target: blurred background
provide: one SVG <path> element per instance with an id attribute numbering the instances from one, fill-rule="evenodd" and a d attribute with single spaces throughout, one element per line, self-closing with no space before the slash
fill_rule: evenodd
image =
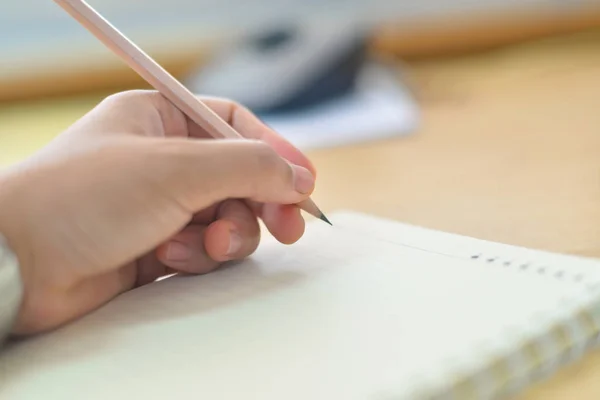
<path id="1" fill-rule="evenodd" d="M 381 50 L 408 57 L 442 52 L 474 49 L 541 34 L 554 33 L 565 29 L 582 28 L 597 23 L 599 2 L 595 0 L 317 0 L 250 0 L 242 1 L 202 0 L 90 0 L 89 4 L 94 7 L 118 28 L 178 76 L 188 73 L 193 66 L 211 56 L 211 51 L 227 43 L 284 26 L 311 23 L 311 29 L 319 29 L 319 25 L 343 24 L 352 28 L 371 31 L 370 42 Z M 124 69 L 120 62 L 51 0 L 22 0 L 15 2 L 4 2 L 0 7 L 0 99 L 8 100 L 16 98 L 102 88 L 138 85 L 135 76 Z"/>
<path id="2" fill-rule="evenodd" d="M 378 49 L 409 57 L 454 50 L 471 50 L 538 34 L 555 33 L 563 29 L 582 28 L 597 22 L 599 2 L 595 0 L 317 0 L 248 0 L 244 1 L 202 0 L 92 0 L 88 2 L 124 33 L 180 76 L 188 72 L 192 66 L 211 56 L 211 51 L 227 43 L 287 25 L 310 24 L 312 29 L 333 24 L 342 24 L 351 28 L 371 30 L 370 43 L 379 45 Z M 51 0 L 21 0 L 14 2 L 4 2 L 0 7 L 0 98 L 4 99 L 134 84 L 135 77 L 130 73 L 116 74 L 123 70 L 121 62 L 109 53 Z"/>
<path id="3" fill-rule="evenodd" d="M 237 1 L 208 0 L 89 0 L 90 4 L 137 44 L 195 92 L 232 98 L 245 104 L 301 147 L 322 147 L 361 142 L 365 140 L 412 133 L 418 130 L 421 120 L 419 99 L 422 89 L 412 75 L 413 65 L 432 59 L 482 51 L 536 38 L 593 28 L 600 22 L 600 1 L 592 0 L 254 0 Z M 23 101 L 96 93 L 100 96 L 119 90 L 148 87 L 139 77 L 51 0 L 21 0 L 0 4 L 0 107 Z M 318 138 L 314 131 L 323 132 Z"/>

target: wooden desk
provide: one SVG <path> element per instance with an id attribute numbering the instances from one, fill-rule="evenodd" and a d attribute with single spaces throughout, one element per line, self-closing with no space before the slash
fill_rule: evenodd
<path id="1" fill-rule="evenodd" d="M 350 208 L 425 226 L 492 240 L 561 252 L 600 257 L 600 95 L 600 33 L 590 33 L 471 56 L 415 64 L 412 76 L 423 110 L 423 127 L 417 134 L 411 137 L 347 148 L 317 151 L 311 154 L 320 172 L 315 200 L 327 210 Z M 40 146 L 92 106 L 96 97 L 17 106 L 0 111 L 0 163 L 14 161 Z M 554 400 L 561 399 L 596 400 L 600 398 L 600 351 L 558 374 L 555 378 L 531 389 L 520 398 L 526 400 Z"/>

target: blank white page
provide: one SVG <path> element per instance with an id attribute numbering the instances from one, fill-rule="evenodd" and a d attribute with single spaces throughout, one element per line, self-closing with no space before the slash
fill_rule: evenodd
<path id="1" fill-rule="evenodd" d="M 458 373 L 476 371 L 496 352 L 508 352 L 524 338 L 571 311 L 567 308 L 577 304 L 597 278 L 598 262 L 551 255 L 444 234 L 349 213 L 332 216 L 333 228 L 317 221 L 308 225 L 304 239 L 292 246 L 283 246 L 267 238 L 253 258 L 204 276 L 170 278 L 124 294 L 96 312 L 58 331 L 12 346 L 0 355 L 0 398 L 15 399 L 181 399 L 393 399 L 416 398 L 413 389 L 440 390 Z M 506 266 L 499 259 L 530 263 L 526 267 Z M 553 274 L 529 270 L 542 265 Z M 561 277 L 556 277 L 553 271 L 564 271 Z"/>

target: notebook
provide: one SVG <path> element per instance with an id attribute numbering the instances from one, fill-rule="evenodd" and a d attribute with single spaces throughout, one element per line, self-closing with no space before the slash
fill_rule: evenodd
<path id="1" fill-rule="evenodd" d="M 496 399 L 515 394 L 584 354 L 598 342 L 600 320 L 599 261 L 547 253 L 439 232 L 352 212 L 332 214 L 333 228 L 318 221 L 308 224 L 305 236 L 296 245 L 283 246 L 267 236 L 254 256 L 204 276 L 169 278 L 129 292 L 90 315 L 55 332 L 10 346 L 0 356 L 0 398 L 13 400 L 46 399 L 265 399 L 336 399 L 355 400 L 428 399 Z"/>

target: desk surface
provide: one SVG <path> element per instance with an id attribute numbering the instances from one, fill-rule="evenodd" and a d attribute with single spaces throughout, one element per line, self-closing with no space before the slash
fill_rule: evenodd
<path id="1" fill-rule="evenodd" d="M 422 129 L 415 136 L 353 147 L 316 151 L 311 154 L 320 172 L 315 200 L 326 210 L 350 208 L 429 227 L 491 240 L 561 252 L 600 257 L 600 55 L 600 33 L 587 33 L 568 38 L 554 39 L 471 56 L 413 64 L 412 79 L 423 107 L 424 121 Z M 90 98 L 15 105 L 0 109 L 0 164 L 15 161 L 42 145 L 92 106 L 99 98 Z M 546 382 L 536 386 L 522 396 L 522 400 L 561 399 L 595 400 L 600 398 L 600 353 L 596 352 Z"/>

